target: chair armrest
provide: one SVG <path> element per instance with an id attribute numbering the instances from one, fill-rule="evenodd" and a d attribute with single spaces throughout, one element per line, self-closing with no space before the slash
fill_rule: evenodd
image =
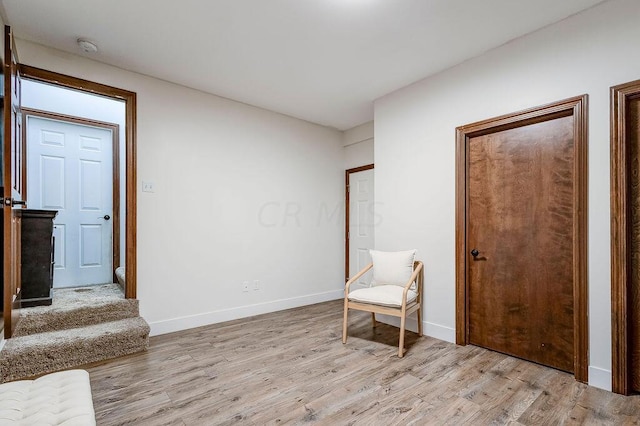
<path id="1" fill-rule="evenodd" d="M 345 296 L 348 295 L 350 285 L 358 279 L 367 272 L 373 267 L 373 263 L 371 263 L 366 266 L 359 272 L 353 277 L 349 279 L 345 285 Z"/>
<path id="2" fill-rule="evenodd" d="M 409 280 L 405 286 L 403 292 L 402 305 L 405 306 L 406 304 L 406 299 L 408 291 L 413 283 L 418 279 L 423 268 L 423 263 L 419 261 L 416 262 L 417 265 L 414 270 Z M 422 290 L 421 287 L 422 282 L 421 281 L 417 285 L 418 294 L 420 294 Z"/>

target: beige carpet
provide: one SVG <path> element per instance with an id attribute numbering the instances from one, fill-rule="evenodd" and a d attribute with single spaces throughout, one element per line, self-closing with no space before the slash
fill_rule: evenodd
<path id="1" fill-rule="evenodd" d="M 120 288 L 117 284 L 105 284 L 92 286 L 71 288 L 54 289 L 52 306 L 39 306 L 20 309 L 21 320 L 13 335 L 19 337 L 39 333 L 68 329 L 139 316 L 139 303 L 137 299 L 125 299 Z"/>
<path id="2" fill-rule="evenodd" d="M 107 284 L 95 286 L 54 290 L 52 305 L 21 309 L 21 319 L 13 338 L 9 339 L 0 353 L 0 383 L 32 377 L 46 373 L 79 366 L 86 364 L 146 350 L 148 346 L 149 327 L 145 320 L 139 316 L 138 300 L 124 298 L 118 284 Z"/>

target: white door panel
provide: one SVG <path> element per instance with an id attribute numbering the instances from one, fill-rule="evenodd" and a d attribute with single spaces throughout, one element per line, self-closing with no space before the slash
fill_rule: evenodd
<path id="1" fill-rule="evenodd" d="M 42 133 L 41 142 L 43 145 L 60 146 L 64 146 L 65 137 L 63 133 L 56 132 L 44 130 L 42 130 L 41 135 Z"/>
<path id="2" fill-rule="evenodd" d="M 102 227 L 99 225 L 94 225 L 82 224 L 80 227 L 81 232 L 80 245 L 80 267 L 102 266 L 102 254 L 101 252 L 102 240 L 101 236 L 102 232 Z"/>
<path id="3" fill-rule="evenodd" d="M 62 269 L 66 268 L 66 240 L 66 226 L 63 224 L 56 224 L 53 231 L 53 234 L 55 241 L 54 262 L 55 268 Z M 54 271 L 54 282 L 56 277 Z"/>
<path id="4" fill-rule="evenodd" d="M 374 169 L 366 170 L 349 174 L 350 207 L 349 222 L 349 274 L 350 278 L 372 261 L 368 250 L 375 248 L 374 229 L 375 221 L 374 208 Z M 361 286 L 368 286 L 371 279 L 371 271 L 359 278 L 357 284 Z"/>
<path id="5" fill-rule="evenodd" d="M 28 177 L 29 193 L 38 206 L 43 209 L 58 210 L 65 208 L 65 158 L 41 155 L 39 159 L 39 170 L 35 170 L 39 175 L 40 179 L 36 179 L 37 174 L 33 180 L 34 184 L 40 183 L 41 193 L 40 197 L 33 196 L 37 193 L 31 186 L 31 176 Z M 28 166 L 28 174 L 32 168 Z M 31 207 L 36 208 L 31 201 Z"/>
<path id="6" fill-rule="evenodd" d="M 55 254 L 54 287 L 63 287 L 112 282 L 112 223 L 103 217 L 113 215 L 112 196 L 113 175 L 112 154 L 112 134 L 111 130 L 29 115 L 27 120 L 28 180 L 29 208 L 59 210 L 54 222 Z"/>
<path id="7" fill-rule="evenodd" d="M 103 163 L 96 161 L 80 160 L 79 186 L 80 204 L 80 211 L 85 212 L 99 212 L 104 207 L 102 201 L 101 188 L 96 186 L 96 182 L 100 182 L 100 178 L 103 172 L 101 169 Z"/>

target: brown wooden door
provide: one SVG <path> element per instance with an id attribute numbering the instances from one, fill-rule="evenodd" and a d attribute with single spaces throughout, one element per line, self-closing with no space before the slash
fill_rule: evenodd
<path id="1" fill-rule="evenodd" d="M 611 87 L 611 248 L 612 358 L 612 390 L 617 393 L 628 394 L 640 391 L 640 79 Z"/>
<path id="2" fill-rule="evenodd" d="M 468 145 L 468 226 L 466 246 L 471 255 L 468 259 L 468 330 L 470 343 L 570 372 L 574 372 L 574 296 L 573 291 L 574 223 L 574 118 L 567 115 L 544 117 L 537 122 L 470 138 Z"/>
<path id="3" fill-rule="evenodd" d="M 628 316 L 628 328 L 629 344 L 628 348 L 630 359 L 630 387 L 629 392 L 640 392 L 640 178 L 639 174 L 640 170 L 640 92 L 633 97 L 628 98 L 626 108 L 626 126 L 630 159 L 628 173 L 631 182 L 629 186 L 630 194 L 629 201 L 631 213 L 631 219 L 629 223 L 631 233 L 628 242 L 630 253 L 629 297 L 631 303 L 627 310 Z"/>
<path id="4" fill-rule="evenodd" d="M 23 188 L 23 150 L 20 105 L 20 80 L 14 43 L 10 28 L 5 25 L 4 80 L 4 94 L 3 173 L 4 201 L 3 205 L 4 245 L 3 273 L 4 291 L 4 333 L 6 338 L 10 338 L 19 318 L 20 294 L 20 257 L 21 252 L 20 241 L 20 208 L 24 203 L 22 198 Z"/>

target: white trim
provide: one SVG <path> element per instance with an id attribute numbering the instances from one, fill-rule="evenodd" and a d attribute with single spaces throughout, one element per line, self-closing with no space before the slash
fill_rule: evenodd
<path id="1" fill-rule="evenodd" d="M 443 325 L 427 322 L 423 322 L 423 326 L 426 335 L 442 340 L 452 343 L 455 343 L 455 328 L 449 327 Z"/>
<path id="2" fill-rule="evenodd" d="M 437 324 L 423 321 L 423 327 L 424 335 L 452 343 L 455 343 L 455 329 Z M 375 318 L 379 321 L 396 327 L 400 327 L 400 318 L 396 317 L 378 314 Z M 417 319 L 412 317 L 416 315 L 412 313 L 412 316 L 407 318 L 406 323 L 406 329 L 417 333 Z"/>
<path id="3" fill-rule="evenodd" d="M 589 385 L 595 387 L 609 391 L 613 390 L 612 389 L 612 371 L 593 366 L 589 366 L 589 373 L 588 371 L 589 379 Z"/>
<path id="4" fill-rule="evenodd" d="M 0 341 L 0 351 L 2 350 L 6 343 L 6 339 L 2 338 Z"/>
<path id="5" fill-rule="evenodd" d="M 287 299 L 284 299 L 268 302 L 211 312 L 159 321 L 150 323 L 150 336 L 159 335 L 188 329 L 242 318 L 294 308 L 344 298 L 344 290 L 340 289 L 327 292 Z"/>
<path id="6" fill-rule="evenodd" d="M 400 328 L 400 318 L 392 316 L 380 314 L 376 314 L 376 320 L 383 323 L 396 327 Z M 416 315 L 415 313 L 406 319 L 405 329 L 413 332 L 417 333 L 417 319 L 412 317 Z"/>

